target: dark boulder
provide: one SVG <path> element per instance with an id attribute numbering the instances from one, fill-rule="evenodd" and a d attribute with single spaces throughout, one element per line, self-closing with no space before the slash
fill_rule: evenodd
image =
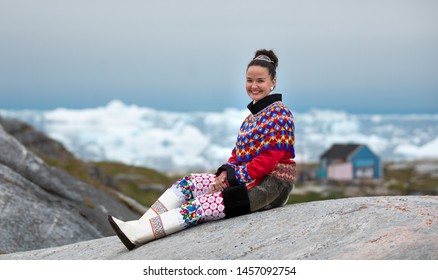
<path id="1" fill-rule="evenodd" d="M 0 254 L 58 246 L 101 237 L 112 235 L 112 230 L 106 220 L 107 213 L 117 213 L 126 219 L 138 217 L 138 214 L 121 201 L 116 192 L 100 189 L 84 183 L 62 170 L 48 165 L 41 159 L 3 129 L 0 124 L 0 237 Z"/>

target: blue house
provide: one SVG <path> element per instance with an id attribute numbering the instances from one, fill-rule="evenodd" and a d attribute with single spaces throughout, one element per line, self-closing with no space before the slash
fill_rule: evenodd
<path id="1" fill-rule="evenodd" d="M 337 181 L 376 181 L 381 179 L 382 175 L 382 166 L 380 158 L 369 149 L 366 145 L 356 144 L 334 144 L 333 146 L 323 153 L 320 157 L 319 167 L 317 171 L 317 177 L 322 180 Z"/>

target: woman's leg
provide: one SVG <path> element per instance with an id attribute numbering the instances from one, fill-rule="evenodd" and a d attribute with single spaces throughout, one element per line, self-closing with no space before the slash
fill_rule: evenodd
<path id="1" fill-rule="evenodd" d="M 124 222 L 109 215 L 108 220 L 120 239 L 127 248 L 131 250 L 138 246 L 148 242 L 171 234 L 206 221 L 216 220 L 225 218 L 225 213 L 224 200 L 220 191 L 212 194 L 202 194 L 180 206 L 176 208 L 148 219 L 143 219 Z"/>
<path id="2" fill-rule="evenodd" d="M 288 202 L 289 195 L 293 188 L 293 183 L 268 175 L 261 181 L 259 185 L 255 186 L 248 190 L 248 194 L 250 205 L 251 212 L 261 211 L 270 209 L 282 206 Z"/>
<path id="3" fill-rule="evenodd" d="M 179 180 L 173 184 L 170 188 L 165 191 L 140 219 L 144 219 L 147 220 L 157 215 L 162 214 L 187 202 L 196 197 L 205 193 L 210 189 L 210 185 L 214 182 L 216 176 L 213 174 L 209 174 L 205 173 L 203 174 L 192 174 L 185 177 Z"/>

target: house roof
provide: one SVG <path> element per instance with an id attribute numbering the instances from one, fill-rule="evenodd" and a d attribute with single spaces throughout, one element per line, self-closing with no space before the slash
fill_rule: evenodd
<path id="1" fill-rule="evenodd" d="M 345 158 L 347 157 L 359 147 L 363 146 L 362 145 L 356 144 L 334 144 L 333 146 L 326 151 L 319 157 L 324 158 Z"/>

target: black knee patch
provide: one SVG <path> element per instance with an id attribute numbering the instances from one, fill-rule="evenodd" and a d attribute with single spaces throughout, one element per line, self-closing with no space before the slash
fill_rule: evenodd
<path id="1" fill-rule="evenodd" d="M 225 213 L 225 218 L 229 218 L 237 216 L 244 215 L 250 213 L 250 205 L 249 200 L 247 186 L 243 184 L 235 186 L 226 188 L 222 193 L 224 201 Z"/>

